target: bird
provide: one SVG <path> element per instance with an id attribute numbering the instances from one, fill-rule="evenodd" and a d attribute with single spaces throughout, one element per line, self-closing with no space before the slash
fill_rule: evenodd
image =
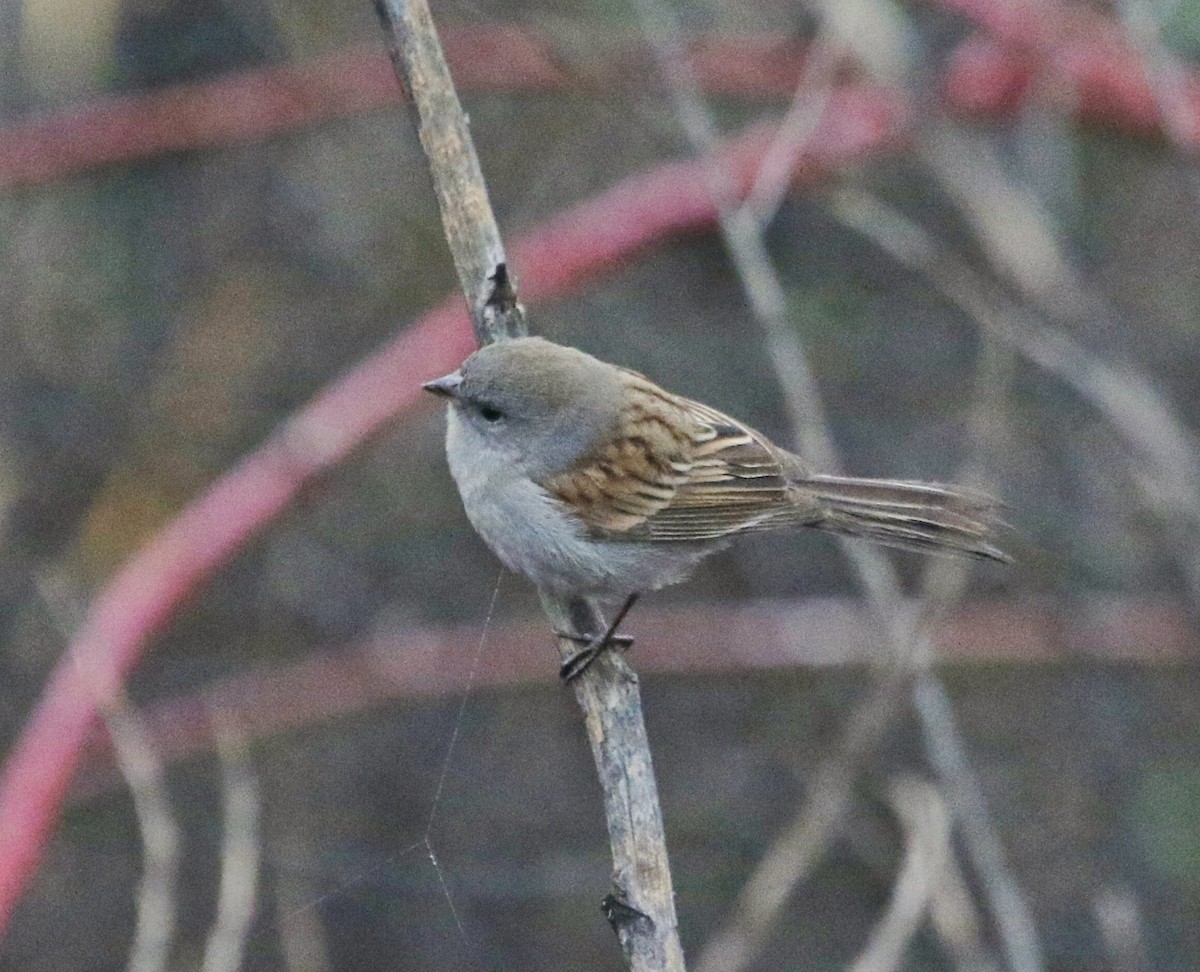
<path id="1" fill-rule="evenodd" d="M 470 524 L 502 563 L 548 594 L 622 603 L 607 631 L 571 637 L 584 646 L 562 664 L 562 678 L 573 681 L 611 643 L 631 644 L 615 630 L 640 595 L 684 580 L 700 562 L 742 534 L 804 526 L 919 551 L 954 553 L 994 561 L 1010 560 L 993 542 L 999 504 L 983 492 L 932 483 L 822 474 L 751 427 L 717 409 L 662 388 L 642 374 L 540 337 L 516 337 L 485 345 L 466 358 L 458 369 L 421 387 L 447 401 L 446 455 Z"/>

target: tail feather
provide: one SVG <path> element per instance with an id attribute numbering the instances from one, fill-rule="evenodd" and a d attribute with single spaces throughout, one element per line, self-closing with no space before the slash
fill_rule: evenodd
<path id="1" fill-rule="evenodd" d="M 864 479 L 835 476 L 810 476 L 794 485 L 811 495 L 821 514 L 810 525 L 837 533 L 868 538 L 883 544 L 925 551 L 941 551 L 1006 562 L 1011 559 L 990 541 L 1000 524 L 998 502 L 985 494 L 963 489 L 919 482 Z"/>

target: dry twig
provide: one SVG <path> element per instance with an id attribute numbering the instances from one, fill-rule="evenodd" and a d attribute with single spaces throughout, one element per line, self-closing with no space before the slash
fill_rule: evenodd
<path id="1" fill-rule="evenodd" d="M 844 224 L 859 231 L 904 265 L 928 277 L 950 301 L 960 308 L 987 333 L 1063 383 L 1104 416 L 1132 450 L 1147 461 L 1146 476 L 1134 478 L 1147 507 L 1188 528 L 1184 532 L 1173 531 L 1171 546 L 1196 604 L 1200 604 L 1200 547 L 1194 539 L 1200 531 L 1200 455 L 1194 432 L 1183 425 L 1176 412 L 1150 379 L 1127 362 L 1115 363 L 1091 351 L 1057 323 L 1031 309 L 1019 306 L 996 286 L 952 254 L 933 237 L 892 207 L 860 191 L 841 189 L 831 199 L 831 211 Z"/>
<path id="2" fill-rule="evenodd" d="M 904 838 L 905 854 L 901 870 L 895 882 L 887 911 L 870 935 L 866 948 L 850 968 L 850 972 L 893 972 L 900 967 L 910 942 L 922 923 L 942 874 L 949 851 L 950 831 L 949 813 L 937 789 L 930 784 L 915 778 L 899 777 L 888 786 L 889 801 L 900 823 Z"/>
<path id="3" fill-rule="evenodd" d="M 212 721 L 220 763 L 223 799 L 221 873 L 216 917 L 207 940 L 201 972 L 236 972 L 242 965 L 246 943 L 255 912 L 261 850 L 259 835 L 259 799 L 257 782 L 248 755 L 248 747 L 232 721 L 214 711 Z"/>
<path id="4" fill-rule="evenodd" d="M 636 677 L 624 659 L 608 653 L 574 681 L 575 695 L 581 707 L 603 791 L 613 859 L 614 892 L 606 897 L 604 910 L 619 939 L 627 963 L 632 970 L 682 972 L 684 964 L 678 933 L 663 827 Z M 467 124 L 424 0 L 378 0 L 377 11 L 389 35 L 396 70 L 416 106 L 419 132 L 433 178 L 449 245 L 472 316 L 477 340 L 481 344 L 525 333 L 525 320 L 506 268 L 506 257 Z M 597 606 L 587 601 L 542 597 L 555 630 L 585 635 L 605 628 Z M 564 658 L 576 651 L 575 643 L 564 637 L 559 644 Z"/>
<path id="5" fill-rule="evenodd" d="M 142 842 L 143 870 L 136 896 L 135 930 L 125 972 L 165 972 L 168 966 L 176 925 L 176 886 L 179 867 L 181 834 L 173 813 L 167 788 L 164 761 L 152 741 L 153 736 L 122 692 L 102 701 L 102 718 L 112 744 L 114 760 L 129 789 Z M 83 614 L 62 584 L 43 577 L 36 581 L 38 593 L 56 627 L 69 644 Z"/>
<path id="6" fill-rule="evenodd" d="M 751 307 L 766 332 L 767 342 L 803 453 L 819 468 L 835 470 L 838 464 L 814 378 L 803 349 L 789 327 L 785 295 L 767 252 L 762 228 L 744 208 L 736 208 L 726 174 L 710 169 L 710 189 L 719 211 L 723 236 Z M 914 684 L 913 698 L 930 757 L 947 787 L 975 864 L 991 901 L 1014 972 L 1037 972 L 1042 964 L 1032 922 L 1014 880 L 1008 872 L 978 786 L 969 767 L 943 686 L 926 668 Z M 660 0 L 639 0 L 638 10 L 676 102 L 679 120 L 697 154 L 709 154 L 717 141 L 715 127 L 683 59 L 677 19 Z M 932 650 L 902 606 L 899 581 L 890 562 L 879 550 L 849 541 L 842 544 L 892 645 L 892 664 L 926 666 Z M 769 882 L 774 892 L 756 904 L 750 897 L 757 891 L 753 881 L 743 892 L 731 924 L 712 942 L 701 957 L 700 970 L 741 968 L 762 940 L 769 925 L 768 914 L 779 911 L 787 894 L 776 877 Z M 806 856 L 796 843 L 790 860 L 795 874 L 803 873 Z M 735 954 L 743 965 L 728 965 Z M 796 139 L 792 148 L 799 152 L 803 143 Z M 815 812 L 814 820 L 829 815 Z"/>
<path id="7" fill-rule="evenodd" d="M 180 832 L 172 812 L 166 788 L 164 767 L 140 720 L 123 696 L 105 710 L 105 725 L 112 741 L 116 762 L 129 786 L 141 836 L 143 852 L 143 872 L 137 893 L 137 914 L 134 939 L 127 964 L 127 972 L 164 972 L 168 967 L 176 923 L 176 883 L 179 865 Z"/>

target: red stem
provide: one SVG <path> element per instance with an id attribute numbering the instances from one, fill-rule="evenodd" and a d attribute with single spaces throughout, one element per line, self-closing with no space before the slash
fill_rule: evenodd
<path id="1" fill-rule="evenodd" d="M 93 168 L 178 152 L 259 139 L 320 123 L 331 118 L 394 106 L 402 99 L 387 57 L 373 47 L 345 49 L 308 62 L 233 73 L 214 80 L 129 96 L 101 98 L 0 130 L 0 190 L 52 182 Z M 636 38 L 613 51 L 596 77 L 573 70 L 566 60 L 557 56 L 550 41 L 535 31 L 516 26 L 458 27 L 444 33 L 444 47 L 458 88 L 463 91 L 560 91 L 573 85 L 601 88 L 630 83 L 645 75 L 652 58 Z M 710 93 L 742 97 L 787 99 L 802 77 L 804 45 L 792 38 L 770 35 L 746 35 L 737 37 L 693 37 L 689 46 L 701 85 Z"/>
<path id="2" fill-rule="evenodd" d="M 478 626 L 406 629 L 362 643 L 310 654 L 290 663 L 238 673 L 194 692 L 157 700 L 141 712 L 157 755 L 168 764 L 213 750 L 211 711 L 225 712 L 248 738 L 256 739 L 349 716 L 386 701 L 445 696 L 462 691 L 469 681 L 463 646 L 479 642 Z M 810 598 L 799 602 L 761 602 L 667 609 L 640 608 L 629 632 L 636 636 L 638 673 L 740 671 L 868 664 L 869 622 L 855 599 Z M 1106 600 L 1103 609 L 1072 625 L 1056 609 L 1023 603 L 984 602 L 961 606 L 936 626 L 933 636 L 937 658 L 947 663 L 1057 663 L 1083 660 L 1146 666 L 1180 665 L 1194 658 L 1195 636 L 1186 610 L 1164 600 Z M 551 639 L 544 626 L 518 625 L 489 628 L 486 649 L 469 679 L 477 687 L 554 681 L 547 659 Z M 120 786 L 106 733 L 89 733 L 84 768 L 71 791 L 71 800 Z"/>
<path id="3" fill-rule="evenodd" d="M 296 500 L 303 487 L 420 399 L 419 382 L 454 367 L 472 347 L 470 326 L 458 297 L 442 306 L 331 386 L 185 510 L 127 564 L 95 599 L 0 774 L 0 933 L 4 929 L 25 886 L 35 870 L 80 757 L 81 748 L 99 714 L 112 700 L 149 644 L 215 571 Z M 676 233 L 712 228 L 717 217 L 700 168 L 708 161 L 673 162 L 623 181 L 602 195 L 577 206 L 523 237 L 511 252 L 526 302 L 562 299 L 633 254 Z M 835 91 L 808 153 L 796 162 L 795 179 L 808 181 L 896 145 L 908 118 L 901 100 L 880 89 L 853 87 Z M 748 190 L 775 131 L 759 125 L 724 145 L 719 158 L 743 193 Z"/>
<path id="4" fill-rule="evenodd" d="M 375 49 L 351 48 L 300 64 L 235 73 L 213 81 L 77 105 L 0 131 L 0 190 L 52 182 L 94 168 L 272 136 L 341 116 L 393 106 L 401 100 L 390 65 Z M 1073 4 L 1040 0 L 934 0 L 978 25 L 989 37 L 968 43 L 953 59 L 944 86 L 947 103 L 959 110 L 985 116 L 1010 114 L 1029 93 L 1034 74 L 1048 67 L 1061 82 L 1059 90 L 1077 92 L 1078 102 L 1064 96 L 1052 104 L 1056 110 L 1076 111 L 1081 119 L 1139 134 L 1162 134 L 1165 122 L 1154 98 L 1144 57 L 1112 20 Z M 460 90 L 531 91 L 616 87 L 643 78 L 648 56 L 635 36 L 613 50 L 599 69 L 578 68 L 556 53 L 551 41 L 534 30 L 508 25 L 448 29 L 444 36 L 447 55 Z M 688 52 L 701 88 L 711 94 L 757 99 L 787 99 L 803 73 L 804 46 L 794 39 L 779 35 L 693 36 Z M 1166 94 L 1174 101 L 1169 122 L 1173 141 L 1190 148 L 1200 142 L 1200 73 L 1184 70 Z"/>
<path id="5" fill-rule="evenodd" d="M 988 33 L 966 41 L 953 53 L 943 80 L 944 100 L 953 110 L 979 117 L 1012 116 L 1031 95 L 1045 108 L 1073 115 L 1087 123 L 1145 136 L 1165 136 L 1180 151 L 1200 151 L 1200 71 L 1172 64 L 1168 76 L 1157 76 L 1143 51 L 1127 37 L 1118 23 L 1078 3 L 1066 4 L 1053 0 L 937 0 L 943 5 L 963 14 Z"/>

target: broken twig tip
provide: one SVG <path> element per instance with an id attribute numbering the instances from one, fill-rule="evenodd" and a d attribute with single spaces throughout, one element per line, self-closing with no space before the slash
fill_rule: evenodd
<path id="1" fill-rule="evenodd" d="M 608 893 L 602 900 L 601 905 L 602 913 L 615 932 L 619 932 L 621 928 L 643 920 L 653 924 L 653 920 L 645 913 L 629 905 L 625 899 L 624 895 L 619 893 Z"/>
<path id="2" fill-rule="evenodd" d="M 506 312 L 516 307 L 516 291 L 508 271 L 506 262 L 498 262 L 486 279 L 492 286 L 484 305 L 494 308 L 501 312 Z"/>

